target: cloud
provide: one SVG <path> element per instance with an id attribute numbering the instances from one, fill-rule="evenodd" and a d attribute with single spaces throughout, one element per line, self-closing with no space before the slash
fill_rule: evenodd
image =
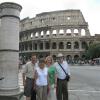
<path id="1" fill-rule="evenodd" d="M 22 5 L 23 8 L 21 12 L 21 19 L 29 16 L 30 17 L 34 17 L 36 14 L 44 12 L 59 10 L 72 9 L 80 9 L 82 12 L 86 21 L 89 23 L 89 28 L 92 35 L 96 33 L 99 34 L 100 34 L 99 25 L 100 21 L 99 17 L 100 19 L 100 13 L 99 15 L 100 9 L 100 0 L 0 0 L 0 2 L 11 2 L 20 3 L 18 4 Z"/>

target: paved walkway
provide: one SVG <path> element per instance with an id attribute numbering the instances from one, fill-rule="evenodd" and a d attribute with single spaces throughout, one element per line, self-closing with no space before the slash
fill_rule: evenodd
<path id="1" fill-rule="evenodd" d="M 91 88 L 90 90 L 90 87 L 84 86 L 83 90 L 81 87 L 83 85 L 81 84 L 70 82 L 69 82 L 69 100 L 100 100 L 100 91 L 95 91 Z M 21 91 L 23 91 L 23 84 L 22 79 L 22 75 L 23 74 L 19 73 L 19 83 Z M 24 95 L 21 99 L 21 100 L 25 100 L 25 99 Z M 79 88 L 77 88 L 78 85 Z M 81 89 L 81 90 L 80 91 L 80 89 Z"/>

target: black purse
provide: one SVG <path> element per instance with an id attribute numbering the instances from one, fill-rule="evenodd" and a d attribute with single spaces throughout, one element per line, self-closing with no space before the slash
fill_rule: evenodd
<path id="1" fill-rule="evenodd" d="M 67 72 L 66 74 L 66 72 L 63 67 L 62 67 L 60 63 L 57 64 L 59 64 L 66 75 L 66 76 L 65 80 L 69 81 L 70 80 L 70 76 L 69 76 Z"/>

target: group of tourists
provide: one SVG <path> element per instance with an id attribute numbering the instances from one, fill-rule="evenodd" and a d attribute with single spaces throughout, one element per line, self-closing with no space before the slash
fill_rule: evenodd
<path id="1" fill-rule="evenodd" d="M 67 63 L 64 59 L 64 57 L 62 53 L 59 53 L 57 57 L 57 61 L 55 63 L 53 60 L 52 56 L 48 56 L 45 58 L 40 58 L 37 62 L 37 58 L 36 55 L 32 54 L 31 59 L 32 60 L 26 63 L 24 68 L 23 71 L 23 77 L 24 93 L 25 97 L 26 95 L 26 100 L 68 100 L 68 82 L 70 79 L 70 71 L 69 67 Z"/>

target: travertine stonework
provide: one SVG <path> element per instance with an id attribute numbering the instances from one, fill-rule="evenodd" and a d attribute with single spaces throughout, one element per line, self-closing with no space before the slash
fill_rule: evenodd
<path id="1" fill-rule="evenodd" d="M 14 96 L 19 94 L 20 93 L 19 89 L 18 80 L 18 72 L 19 56 L 19 21 L 20 17 L 19 19 L 20 12 L 22 8 L 21 6 L 15 3 L 6 2 L 1 4 L 0 5 L 0 75 L 1 79 L 3 76 L 3 78 L 4 79 L 0 80 L 0 100 L 9 100 L 7 97 L 10 96 Z M 11 100 L 12 100 L 11 97 L 10 100 Z M 13 100 L 16 100 L 14 98 Z"/>
<path id="2" fill-rule="evenodd" d="M 67 60 L 70 59 L 74 59 L 83 58 L 84 56 L 83 52 L 87 47 L 88 46 L 93 42 L 96 37 L 91 36 L 88 27 L 88 23 L 86 22 L 82 13 L 80 10 L 64 10 L 60 11 L 46 12 L 38 14 L 33 18 L 28 18 L 28 17 L 20 21 L 20 56 L 21 56 L 28 59 L 33 52 L 37 54 L 38 57 L 44 57 L 50 54 L 55 58 L 58 52 L 62 52 L 65 56 Z M 100 36 L 99 37 L 100 39 Z"/>

